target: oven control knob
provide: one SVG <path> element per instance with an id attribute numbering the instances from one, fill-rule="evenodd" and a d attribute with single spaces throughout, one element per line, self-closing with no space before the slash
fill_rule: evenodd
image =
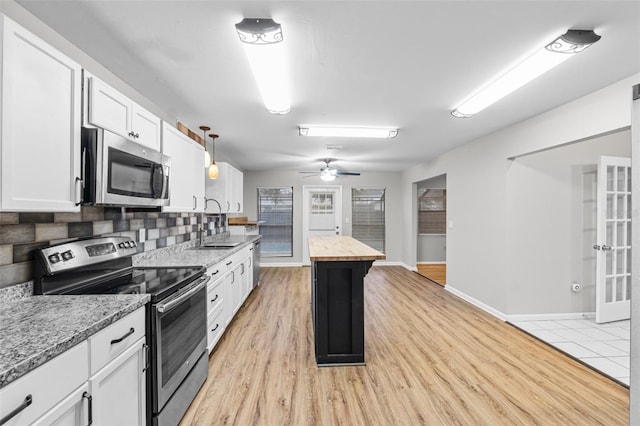
<path id="1" fill-rule="evenodd" d="M 124 242 L 120 242 L 118 245 L 119 248 L 124 248 L 126 247 Z"/>
<path id="2" fill-rule="evenodd" d="M 67 261 L 75 257 L 72 251 L 70 250 L 67 251 L 62 253 L 62 259 L 65 261 Z"/>
<path id="3" fill-rule="evenodd" d="M 127 248 L 131 248 L 132 246 L 131 241 L 126 241 L 125 244 Z"/>
<path id="4" fill-rule="evenodd" d="M 49 254 L 48 258 L 51 264 L 53 264 L 58 263 L 61 259 L 59 255 L 59 253 L 55 253 L 50 255 Z"/>
<path id="5" fill-rule="evenodd" d="M 137 245 L 135 241 L 132 240 L 130 241 L 131 247 L 136 247 Z"/>

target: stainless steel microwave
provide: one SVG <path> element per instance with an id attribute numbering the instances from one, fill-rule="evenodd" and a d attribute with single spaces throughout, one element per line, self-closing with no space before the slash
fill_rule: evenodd
<path id="1" fill-rule="evenodd" d="M 82 127 L 82 156 L 83 204 L 141 207 L 154 207 L 167 205 L 169 201 L 170 158 L 161 153 L 103 129 Z"/>

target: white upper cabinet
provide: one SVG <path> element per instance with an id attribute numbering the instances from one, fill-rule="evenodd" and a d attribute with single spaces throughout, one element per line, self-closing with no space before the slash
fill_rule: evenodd
<path id="1" fill-rule="evenodd" d="M 5 16 L 0 14 L 0 23 L 2 35 L 1 48 L 2 101 L 0 125 L 0 188 L 1 192 L 0 211 L 22 211 L 79 212 L 80 188 L 81 66 Z"/>
<path id="2" fill-rule="evenodd" d="M 87 124 L 106 129 L 155 150 L 160 151 L 161 119 L 137 104 L 113 88 L 92 75 L 87 74 L 86 79 L 88 97 L 87 102 L 88 106 L 86 112 Z"/>
<path id="3" fill-rule="evenodd" d="M 163 153 L 171 157 L 171 164 L 169 182 L 169 193 L 170 205 L 162 207 L 164 212 L 204 212 L 204 199 L 205 187 L 203 169 L 204 148 L 172 126 L 163 121 L 162 127 Z"/>
<path id="4" fill-rule="evenodd" d="M 219 177 L 214 180 L 206 178 L 206 188 L 205 190 L 207 199 L 215 199 L 220 205 L 220 210 L 217 204 L 211 202 L 207 203 L 207 213 L 243 213 L 243 173 L 226 162 L 218 162 L 219 172 Z"/>

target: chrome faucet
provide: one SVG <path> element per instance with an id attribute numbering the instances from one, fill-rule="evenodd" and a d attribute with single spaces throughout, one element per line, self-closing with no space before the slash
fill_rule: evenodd
<path id="1" fill-rule="evenodd" d="M 204 197 L 205 205 L 204 204 L 204 209 L 205 211 L 207 207 L 207 203 L 210 201 L 215 201 L 219 208 L 219 213 L 222 214 L 221 207 L 220 203 L 215 199 L 211 198 L 208 198 Z"/>

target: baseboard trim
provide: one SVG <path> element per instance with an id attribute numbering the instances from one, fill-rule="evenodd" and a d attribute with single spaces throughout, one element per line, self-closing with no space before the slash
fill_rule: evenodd
<path id="1" fill-rule="evenodd" d="M 272 263 L 261 262 L 260 265 L 262 267 L 270 267 L 274 268 L 281 267 L 303 267 L 302 263 L 296 262 L 292 262 Z"/>
<path id="2" fill-rule="evenodd" d="M 558 320 L 588 319 L 595 318 L 595 312 L 579 312 L 577 313 L 560 313 L 538 314 L 520 314 L 506 315 L 506 321 L 512 322 L 525 321 L 535 321 Z"/>
<path id="3" fill-rule="evenodd" d="M 503 321 L 507 321 L 506 318 L 507 316 L 503 313 L 465 293 L 455 288 L 451 287 L 452 286 L 448 284 L 443 288 L 447 291 L 479 308 L 497 318 Z"/>

